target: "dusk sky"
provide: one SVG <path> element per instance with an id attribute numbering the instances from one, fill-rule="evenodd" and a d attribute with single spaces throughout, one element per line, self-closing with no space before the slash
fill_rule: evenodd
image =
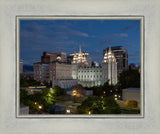
<path id="1" fill-rule="evenodd" d="M 20 59 L 22 59 L 24 64 L 28 64 L 33 65 L 33 63 L 41 61 L 41 57 L 44 51 L 53 53 L 58 52 L 66 52 L 68 55 L 75 52 L 78 52 L 80 44 L 82 48 L 82 52 L 88 52 L 92 56 L 92 60 L 101 63 L 103 56 L 103 50 L 109 46 L 109 42 L 113 46 L 121 46 L 125 47 L 128 51 L 129 57 L 129 63 L 135 63 L 140 64 L 140 20 L 20 20 Z"/>

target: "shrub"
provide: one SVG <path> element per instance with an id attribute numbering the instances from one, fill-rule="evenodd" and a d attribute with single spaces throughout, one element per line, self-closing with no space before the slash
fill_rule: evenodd
<path id="1" fill-rule="evenodd" d="M 136 108 L 138 105 L 137 101 L 133 100 L 128 100 L 124 103 L 125 105 L 126 106 L 130 108 Z"/>

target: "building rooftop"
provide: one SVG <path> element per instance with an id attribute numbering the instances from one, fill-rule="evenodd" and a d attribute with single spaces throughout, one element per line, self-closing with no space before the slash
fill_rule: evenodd
<path id="1" fill-rule="evenodd" d="M 121 50 L 125 50 L 127 49 L 122 46 L 111 46 L 111 49 L 114 50 L 120 49 Z M 103 49 L 105 50 L 109 49 L 109 47 L 105 48 L 107 49 Z"/>

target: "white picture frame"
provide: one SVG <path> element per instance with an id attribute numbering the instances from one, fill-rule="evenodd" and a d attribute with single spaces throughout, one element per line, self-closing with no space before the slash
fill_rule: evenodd
<path id="1" fill-rule="evenodd" d="M 22 2 L 18 1 L 12 2 L 8 0 L 6 1 L 1 1 L 1 12 L 0 19 L 1 29 L 0 33 L 1 37 L 1 65 L 0 104 L 1 109 L 0 122 L 0 132 L 5 134 L 16 133 L 34 133 L 71 133 L 118 133 L 149 133 L 158 134 L 160 126 L 159 127 L 160 119 L 159 120 L 160 113 L 160 109 L 158 105 L 160 101 L 158 94 L 160 94 L 159 85 L 159 68 L 158 70 L 159 65 L 158 58 L 159 54 L 158 50 L 160 49 L 159 44 L 159 38 L 160 34 L 159 29 L 159 14 L 160 9 L 158 8 L 159 2 L 154 0 L 154 2 L 146 1 L 140 2 L 137 0 L 133 2 L 125 0 L 115 1 L 100 1 L 102 2 L 94 1 L 75 1 L 71 0 L 67 1 L 60 1 L 56 0 L 52 1 L 47 0 L 45 3 L 43 1 L 35 2 L 28 1 Z M 16 88 L 18 84 L 16 77 L 16 61 L 18 49 L 16 47 L 16 31 L 15 33 L 16 25 L 16 16 L 30 16 L 73 16 L 140 16 L 144 16 L 144 31 L 145 37 L 143 41 L 145 42 L 144 48 L 145 52 L 140 51 L 145 55 L 140 57 L 143 62 L 144 68 L 142 84 L 144 82 L 143 86 L 145 91 L 142 98 L 144 99 L 144 113 L 142 118 L 57 118 L 17 118 L 16 111 L 16 98 L 17 92 Z M 157 59 L 157 62 L 154 60 Z"/>

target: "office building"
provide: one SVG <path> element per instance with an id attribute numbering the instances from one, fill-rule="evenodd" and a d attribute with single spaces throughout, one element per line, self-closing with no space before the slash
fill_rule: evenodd
<path id="1" fill-rule="evenodd" d="M 33 67 L 34 69 L 34 80 L 36 80 L 42 82 L 48 82 L 49 84 L 50 80 L 49 65 L 50 64 L 46 64 L 39 62 L 41 63 L 34 63 Z"/>
<path id="2" fill-rule="evenodd" d="M 59 62 L 66 63 L 66 53 L 62 52 L 55 53 L 43 52 L 43 56 L 41 56 L 41 62 L 44 63 L 49 64 L 49 63 L 58 61 Z"/>

